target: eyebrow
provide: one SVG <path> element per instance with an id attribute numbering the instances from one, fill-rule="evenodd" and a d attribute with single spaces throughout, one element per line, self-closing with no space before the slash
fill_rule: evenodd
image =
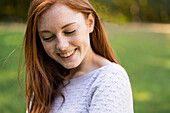
<path id="1" fill-rule="evenodd" d="M 71 22 L 73 23 L 69 23 L 67 24 L 60 28 L 63 29 L 68 26 L 76 23 L 77 22 Z M 40 33 L 44 32 L 42 33 L 47 33 L 51 31 L 45 30 L 38 32 Z"/>
<path id="2" fill-rule="evenodd" d="M 74 22 L 67 24 L 62 27 L 62 29 L 63 29 L 68 26 L 76 23 L 77 22 Z"/>

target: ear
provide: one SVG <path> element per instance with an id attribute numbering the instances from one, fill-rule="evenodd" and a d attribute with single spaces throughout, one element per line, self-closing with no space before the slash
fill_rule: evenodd
<path id="1" fill-rule="evenodd" d="M 88 16 L 88 21 L 89 33 L 92 33 L 94 29 L 95 21 L 94 17 L 91 12 Z"/>

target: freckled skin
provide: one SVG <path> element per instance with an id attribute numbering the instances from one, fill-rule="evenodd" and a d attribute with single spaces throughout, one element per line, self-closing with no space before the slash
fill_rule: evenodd
<path id="1" fill-rule="evenodd" d="M 39 20 L 38 23 L 38 30 L 40 37 L 41 41 L 46 52 L 49 56 L 59 63 L 64 67 L 68 69 L 78 68 L 82 73 L 84 71 L 82 70 L 90 71 L 90 67 L 96 67 L 97 62 L 102 62 L 100 61 L 99 61 L 101 58 L 93 52 L 93 51 L 90 45 L 90 39 L 89 35 L 93 30 L 94 19 L 91 15 L 87 18 L 81 13 L 75 11 L 64 5 L 60 4 L 54 4 L 53 6 L 41 15 Z M 76 49 L 77 47 L 77 49 L 73 57 L 69 60 L 64 60 L 57 54 L 65 53 L 72 50 Z M 53 36 L 53 38 L 49 40 L 44 40 L 44 38 L 46 38 L 50 37 Z M 64 33 L 67 32 L 74 31 L 75 29 L 75 32 L 68 34 Z M 63 25 L 64 26 L 68 24 L 71 24 L 66 27 L 62 29 Z M 40 32 L 42 31 L 49 31 L 47 32 Z M 96 59 L 97 57 L 98 59 L 97 61 Z"/>

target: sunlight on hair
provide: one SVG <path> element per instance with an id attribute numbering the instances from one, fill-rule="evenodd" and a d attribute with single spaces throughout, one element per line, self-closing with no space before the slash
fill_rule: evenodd
<path id="1" fill-rule="evenodd" d="M 16 47 L 6 58 L 6 60 L 4 57 L 5 61 L 3 62 L 3 66 L 4 66 L 9 58 L 16 50 Z M 2 60 L 3 60 L 3 59 L 2 58 Z"/>
<path id="2" fill-rule="evenodd" d="M 23 40 L 19 42 L 20 43 L 16 45 L 18 46 L 14 49 L 12 51 L 9 55 L 5 58 L 0 59 L 0 61 L 1 61 L 5 60 L 4 61 L 2 66 L 4 66 L 9 58 L 10 58 L 11 55 L 15 53 L 14 52 L 18 49 L 19 49 L 19 48 L 21 45 Z M 15 45 L 15 44 L 14 43 L 14 45 Z"/>

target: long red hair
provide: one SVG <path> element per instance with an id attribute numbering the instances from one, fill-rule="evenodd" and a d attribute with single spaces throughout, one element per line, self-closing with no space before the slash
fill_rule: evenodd
<path id="1" fill-rule="evenodd" d="M 64 102 L 64 96 L 60 91 L 61 88 L 65 87 L 63 83 L 63 81 L 66 79 L 63 77 L 67 76 L 70 70 L 66 69 L 47 55 L 41 43 L 38 32 L 37 31 L 37 22 L 41 14 L 45 11 L 55 3 L 60 3 L 69 7 L 74 10 L 81 12 L 85 14 L 91 14 L 93 15 L 95 19 L 95 23 L 94 30 L 90 35 L 90 40 L 91 46 L 94 52 L 99 55 L 104 57 L 112 62 L 118 63 L 117 62 L 113 54 L 112 48 L 111 47 L 106 36 L 98 15 L 92 6 L 88 1 L 89 0 L 34 0 L 31 5 L 29 10 L 27 26 L 24 38 L 25 63 L 26 69 L 25 81 L 27 104 L 28 112 L 31 113 L 44 113 L 49 112 L 50 109 L 56 95 L 60 95 L 63 97 L 63 101 L 62 105 Z"/>

